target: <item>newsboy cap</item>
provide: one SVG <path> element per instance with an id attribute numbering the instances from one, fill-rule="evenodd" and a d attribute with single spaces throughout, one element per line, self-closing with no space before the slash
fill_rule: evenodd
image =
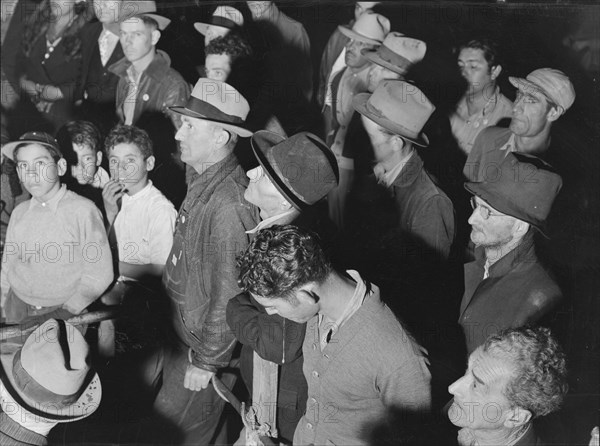
<path id="1" fill-rule="evenodd" d="M 508 77 L 511 84 L 520 90 L 526 92 L 530 92 L 537 91 L 542 93 L 555 104 L 563 108 L 564 111 L 568 110 L 575 100 L 575 91 L 573 86 L 568 77 L 562 71 L 550 68 L 541 68 L 534 71 L 527 75 L 526 79 L 514 77 Z"/>

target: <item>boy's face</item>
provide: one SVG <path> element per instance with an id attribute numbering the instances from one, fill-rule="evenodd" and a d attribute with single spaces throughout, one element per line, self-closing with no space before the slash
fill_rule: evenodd
<path id="1" fill-rule="evenodd" d="M 121 143 L 116 145 L 109 151 L 108 156 L 110 172 L 112 179 L 119 182 L 127 191 L 131 195 L 145 187 L 148 181 L 148 172 L 152 170 L 154 166 L 154 156 L 150 156 L 146 160 L 137 145 L 129 143 Z"/>
<path id="2" fill-rule="evenodd" d="M 26 190 L 31 194 L 33 198 L 41 202 L 45 202 L 52 198 L 60 189 L 60 177 L 66 172 L 66 162 L 62 157 L 57 164 L 49 151 L 44 145 L 33 143 L 21 147 L 17 150 L 15 159 L 17 166 L 18 175 Z"/>
<path id="3" fill-rule="evenodd" d="M 102 152 L 96 152 L 87 144 L 73 144 L 73 148 L 77 155 L 78 165 L 71 166 L 71 173 L 73 177 L 77 179 L 78 183 L 82 185 L 93 183 L 94 179 L 102 160 Z"/>

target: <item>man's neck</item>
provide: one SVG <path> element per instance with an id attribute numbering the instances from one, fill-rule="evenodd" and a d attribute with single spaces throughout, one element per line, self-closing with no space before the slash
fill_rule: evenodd
<path id="1" fill-rule="evenodd" d="M 545 153 L 548 149 L 551 141 L 550 130 L 550 125 L 539 134 L 532 137 L 524 137 L 515 135 L 515 148 L 517 152 L 528 154 L 537 155 Z"/>
<path id="2" fill-rule="evenodd" d="M 339 320 L 344 313 L 349 301 L 354 294 L 357 284 L 350 278 L 333 271 L 325 281 L 318 287 L 320 302 L 320 308 L 319 313 L 328 319 L 334 321 Z"/>
<path id="3" fill-rule="evenodd" d="M 103 23 L 102 25 L 103 29 L 108 31 L 112 33 L 117 36 L 119 36 L 120 32 L 120 26 L 118 22 L 112 22 L 110 23 Z"/>
<path id="4" fill-rule="evenodd" d="M 206 172 L 212 169 L 215 164 L 219 163 L 229 156 L 232 153 L 233 149 L 228 149 L 224 147 L 220 149 L 215 149 L 212 155 L 207 159 L 197 163 L 191 166 L 199 175 L 203 175 Z"/>
<path id="5" fill-rule="evenodd" d="M 518 247 L 523 241 L 524 237 L 519 238 L 511 240 L 511 241 L 501 246 L 490 247 L 486 247 L 485 250 L 486 261 L 487 261 L 489 266 L 493 265 L 502 258 Z"/>
<path id="6" fill-rule="evenodd" d="M 152 62 L 156 54 L 154 47 L 147 55 L 140 59 L 139 59 L 132 63 L 133 70 L 135 75 L 138 76 L 145 71 Z"/>
<path id="7" fill-rule="evenodd" d="M 471 115 L 481 112 L 485 107 L 492 99 L 494 95 L 496 89 L 496 85 L 494 81 L 494 83 L 487 84 L 484 88 L 477 90 L 472 89 L 470 86 L 465 94 L 465 99 L 467 107 L 468 114 Z"/>
<path id="8" fill-rule="evenodd" d="M 277 220 L 277 224 L 286 225 L 284 224 L 289 224 L 295 220 L 299 216 L 300 212 L 294 208 L 283 209 L 278 208 L 274 210 L 260 209 L 260 216 L 262 221 L 266 220 L 270 218 L 274 218 L 281 215 L 288 214 Z"/>
<path id="9" fill-rule="evenodd" d="M 527 431 L 530 425 L 529 424 L 524 427 L 520 427 L 513 429 L 481 430 L 472 430 L 468 428 L 462 428 L 458 435 L 460 445 L 470 446 L 475 444 L 481 446 L 491 446 L 514 445 Z"/>
<path id="10" fill-rule="evenodd" d="M 414 149 L 412 146 L 406 147 L 405 145 L 400 151 L 394 152 L 386 159 L 380 162 L 380 163 L 384 168 L 386 172 L 390 172 L 395 167 L 399 164 L 405 162 L 413 155 Z"/>

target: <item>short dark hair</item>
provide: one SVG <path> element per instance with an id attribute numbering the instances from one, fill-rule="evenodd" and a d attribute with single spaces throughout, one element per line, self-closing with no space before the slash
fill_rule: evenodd
<path id="1" fill-rule="evenodd" d="M 507 385 L 503 393 L 512 405 L 530 411 L 533 417 L 543 416 L 558 410 L 568 390 L 567 378 L 566 357 L 561 347 L 552 336 L 548 328 L 539 327 L 535 328 L 521 327 L 522 328 L 507 329 L 489 337 L 482 349 L 496 357 L 505 358 L 516 368 L 516 374 Z"/>
<path id="2" fill-rule="evenodd" d="M 153 156 L 153 144 L 147 132 L 139 127 L 126 125 L 116 125 L 109 133 L 105 140 L 105 151 L 108 156 L 115 145 L 123 143 L 136 145 L 146 160 L 151 156 Z"/>
<path id="3" fill-rule="evenodd" d="M 242 289 L 253 294 L 266 298 L 285 298 L 290 299 L 294 291 L 300 287 L 312 282 L 321 284 L 331 272 L 331 266 L 319 244 L 316 236 L 308 231 L 292 225 L 280 226 L 276 225 L 259 231 L 244 253 L 239 256 L 237 262 L 239 269 L 239 284 Z"/>
<path id="4" fill-rule="evenodd" d="M 72 145 L 76 144 L 89 146 L 94 153 L 97 153 L 101 148 L 102 135 L 97 126 L 91 122 L 82 120 L 71 121 L 61 127 L 57 133 L 56 138 L 60 148 L 68 164 L 77 164 L 77 156 Z"/>
<path id="5" fill-rule="evenodd" d="M 494 67 L 498 65 L 502 65 L 501 57 L 498 44 L 494 41 L 488 38 L 476 38 L 462 43 L 459 47 L 457 52 L 457 56 L 464 49 L 469 48 L 474 49 L 478 49 L 482 51 L 487 62 L 490 70 Z"/>
<path id="6" fill-rule="evenodd" d="M 252 51 L 248 42 L 238 33 L 234 31 L 231 31 L 224 36 L 220 36 L 210 41 L 205 50 L 205 56 L 211 55 L 217 55 L 224 54 L 229 56 L 232 67 L 236 60 L 240 58 L 247 58 L 252 55 Z"/>

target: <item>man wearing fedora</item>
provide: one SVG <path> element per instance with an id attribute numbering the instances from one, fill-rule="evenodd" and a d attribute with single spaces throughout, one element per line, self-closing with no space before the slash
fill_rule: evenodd
<path id="1" fill-rule="evenodd" d="M 195 171 L 177 218 L 172 249 L 163 273 L 163 283 L 172 305 L 172 318 L 177 340 L 165 356 L 163 372 L 163 384 L 153 407 L 159 418 L 155 426 L 160 432 L 150 429 L 148 441 L 166 441 L 163 435 L 182 435 L 182 443 L 209 444 L 216 430 L 224 404 L 210 383 L 212 376 L 229 364 L 236 340 L 226 324 L 225 313 L 228 300 L 240 292 L 236 278 L 236 255 L 247 246 L 249 235 L 245 232 L 255 227 L 258 222 L 258 211 L 243 199 L 248 180 L 233 151 L 239 137 L 249 137 L 252 133 L 245 128 L 245 119 L 249 111 L 248 102 L 236 89 L 223 82 L 201 78 L 196 84 L 186 105 L 172 107 L 171 111 L 181 115 L 182 125 L 175 136 L 181 145 L 181 160 Z M 171 433 L 160 419 L 175 425 L 179 432 Z M 234 383 L 223 378 L 226 386 Z"/>
<path id="2" fill-rule="evenodd" d="M 34 330 L 21 347 L 14 344 L 4 343 L 0 345 L 0 357 L 2 366 L 0 388 L 0 445 L 48 445 L 47 436 L 51 429 L 59 423 L 74 422 L 89 416 L 98 409 L 102 395 L 102 389 L 99 377 L 90 367 L 90 349 L 82 334 L 72 325 L 66 322 L 53 319 L 49 319 Z"/>
<path id="3" fill-rule="evenodd" d="M 547 152 L 550 146 L 552 124 L 571 107 L 575 99 L 575 92 L 572 84 L 567 76 L 561 71 L 550 68 L 541 68 L 530 73 L 526 79 L 513 77 L 509 77 L 509 81 L 518 89 L 512 112 L 512 117 L 509 128 L 491 127 L 487 128 L 478 135 L 464 167 L 463 173 L 467 180 L 477 182 L 490 180 L 498 174 L 500 166 L 509 152 L 518 152 L 543 157 Z"/>
<path id="4" fill-rule="evenodd" d="M 194 29 L 204 36 L 204 40 L 205 48 L 213 40 L 218 37 L 222 37 L 226 35 L 231 31 L 240 29 L 244 24 L 244 19 L 242 13 L 238 10 L 230 6 L 217 6 L 207 23 L 201 22 L 194 23 Z"/>
<path id="5" fill-rule="evenodd" d="M 455 220 L 452 202 L 434 182 L 425 169 L 415 146 L 428 147 L 428 138 L 421 130 L 435 109 L 427 98 L 417 87 L 404 81 L 391 81 L 383 80 L 373 94 L 364 93 L 354 97 L 353 106 L 362 116 L 362 121 L 373 146 L 376 163 L 374 173 L 356 186 L 352 197 L 353 225 L 349 235 L 359 240 L 357 258 L 370 280 L 380 285 L 384 297 L 392 309 L 398 312 L 414 328 L 427 329 L 422 314 L 428 314 L 427 306 L 434 303 L 441 305 L 441 288 L 446 286 L 447 264 L 455 234 Z"/>
<path id="6" fill-rule="evenodd" d="M 460 308 L 459 322 L 464 331 L 468 353 L 472 352 L 485 341 L 486 337 L 502 329 L 537 323 L 558 304 L 562 296 L 558 286 L 537 258 L 534 245 L 534 234 L 536 230 L 544 234 L 546 221 L 554 201 L 562 185 L 561 177 L 550 170 L 550 166 L 538 158 L 518 153 L 509 153 L 499 168 L 500 172 L 496 178 L 482 181 L 465 183 L 465 187 L 473 196 L 471 200 L 473 212 L 469 220 L 472 229 L 470 237 L 475 246 L 475 260 L 465 265 L 465 289 Z"/>
<path id="7" fill-rule="evenodd" d="M 336 73 L 329 76 L 329 82 L 322 114 L 326 139 L 337 159 L 340 173 L 340 184 L 329 193 L 328 200 L 330 218 L 339 228 L 343 228 L 346 199 L 352 182 L 354 166 L 352 158 L 345 153 L 345 144 L 347 132 L 354 110 L 352 106 L 352 99 L 357 94 L 367 91 L 368 76 L 370 64 L 369 60 L 362 54 L 362 49 L 373 49 L 381 44 L 390 30 L 390 21 L 382 15 L 368 12 L 359 17 L 351 29 L 345 26 L 338 26 L 339 30 L 350 39 L 345 48 L 345 65 Z"/>
<path id="8" fill-rule="evenodd" d="M 257 131 L 250 140 L 259 165 L 248 172 L 250 183 L 244 194 L 246 200 L 259 208 L 262 221 L 250 233 L 254 234 L 275 224 L 293 224 L 316 231 L 323 239 L 328 238 L 327 225 L 320 221 L 318 204 L 337 183 L 338 174 L 335 156 L 322 140 L 310 133 L 302 132 L 287 138 L 268 131 Z M 242 293 L 229 301 L 227 308 L 227 321 L 239 341 L 243 344 L 240 367 L 242 375 L 249 389 L 253 386 L 253 351 L 265 360 L 281 365 L 279 377 L 277 423 L 280 438 L 291 443 L 296 426 L 306 407 L 306 382 L 302 370 L 302 346 L 306 324 L 284 320 L 280 315 L 270 315 L 247 293 Z"/>

